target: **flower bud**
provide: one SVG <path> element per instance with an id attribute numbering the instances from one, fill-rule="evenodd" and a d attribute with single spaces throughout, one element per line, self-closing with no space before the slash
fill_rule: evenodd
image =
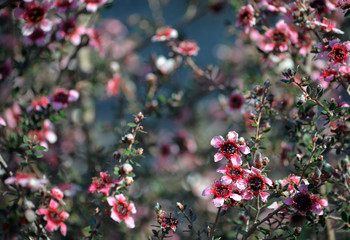
<path id="1" fill-rule="evenodd" d="M 26 211 L 25 209 L 24 215 L 27 221 L 30 222 L 34 222 L 36 220 L 36 216 L 35 212 L 31 209 L 27 209 Z"/>
<path id="2" fill-rule="evenodd" d="M 138 148 L 136 152 L 138 156 L 139 155 L 142 155 L 143 153 L 143 148 Z"/>
<path id="3" fill-rule="evenodd" d="M 125 184 L 128 186 L 132 184 L 134 180 L 133 179 L 132 177 L 128 176 L 126 176 L 125 179 Z"/>
<path id="4" fill-rule="evenodd" d="M 297 161 L 301 161 L 302 157 L 300 154 L 296 154 L 296 157 Z"/>
<path id="5" fill-rule="evenodd" d="M 134 139 L 134 138 L 133 134 L 129 133 L 130 134 L 126 134 L 124 137 L 125 141 L 130 144 L 131 143 L 133 143 Z"/>
<path id="6" fill-rule="evenodd" d="M 50 189 L 52 190 L 50 191 L 53 196 L 58 199 L 63 199 L 64 195 L 62 191 L 61 190 L 57 188 L 52 188 L 54 189 Z"/>
<path id="7" fill-rule="evenodd" d="M 268 157 L 264 157 L 262 160 L 263 165 L 266 166 L 269 164 L 269 160 Z"/>
<path id="8" fill-rule="evenodd" d="M 122 172 L 122 173 L 126 174 L 130 174 L 133 170 L 133 169 L 132 165 L 131 165 L 127 163 L 123 164 L 121 168 Z"/>
<path id="9" fill-rule="evenodd" d="M 115 151 L 113 154 L 113 158 L 116 160 L 118 160 L 121 156 L 120 152 L 119 151 Z"/>
<path id="10" fill-rule="evenodd" d="M 261 154 L 262 153 L 258 152 L 255 157 L 254 161 L 256 168 L 260 169 L 261 167 L 262 169 L 263 164 Z"/>
<path id="11" fill-rule="evenodd" d="M 183 211 L 184 209 L 183 203 L 182 205 L 180 202 L 177 202 L 177 206 L 179 210 Z"/>
<path id="12" fill-rule="evenodd" d="M 155 84 L 157 82 L 158 78 L 154 73 L 148 73 L 145 78 L 147 82 L 149 82 L 151 84 Z"/>
<path id="13" fill-rule="evenodd" d="M 143 118 L 144 120 L 144 116 L 142 112 L 139 112 L 137 116 L 138 118 L 142 120 Z"/>

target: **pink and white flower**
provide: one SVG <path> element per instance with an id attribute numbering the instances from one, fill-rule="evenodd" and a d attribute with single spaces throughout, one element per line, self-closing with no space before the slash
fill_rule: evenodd
<path id="1" fill-rule="evenodd" d="M 299 192 L 292 197 L 289 197 L 284 200 L 285 205 L 291 205 L 297 211 L 302 214 L 306 214 L 312 211 L 316 214 L 319 215 L 323 215 L 323 207 L 329 206 L 328 205 L 328 201 L 324 199 L 322 199 L 318 196 L 310 193 L 309 194 L 307 185 L 300 185 L 298 188 Z"/>
<path id="2" fill-rule="evenodd" d="M 100 172 L 100 178 L 93 177 L 93 181 L 88 190 L 91 193 L 98 192 L 102 193 L 107 196 L 109 195 L 110 189 L 112 187 L 116 185 L 114 184 L 120 184 L 124 181 L 122 180 L 114 180 L 110 179 L 106 172 Z"/>
<path id="3" fill-rule="evenodd" d="M 83 0 L 81 1 L 86 3 L 86 10 L 89 12 L 96 12 L 98 9 L 100 7 L 107 3 L 107 0 Z"/>
<path id="4" fill-rule="evenodd" d="M 119 91 L 119 89 L 121 82 L 121 78 L 119 74 L 114 74 L 113 78 L 109 80 L 108 81 L 106 85 L 107 96 L 114 96 L 118 95 Z"/>
<path id="5" fill-rule="evenodd" d="M 203 191 L 202 196 L 214 195 L 212 200 L 214 205 L 217 207 L 222 207 L 225 203 L 226 202 L 227 203 L 231 202 L 231 199 L 235 201 L 240 201 L 242 198 L 239 194 L 235 193 L 234 194 L 235 186 L 232 184 L 225 185 L 222 181 L 216 181 L 212 186 L 207 188 Z"/>
<path id="6" fill-rule="evenodd" d="M 123 194 L 119 194 L 112 197 L 112 196 L 107 198 L 107 201 L 110 206 L 112 206 L 111 213 L 111 218 L 115 221 L 119 223 L 124 220 L 128 228 L 134 228 L 135 224 L 134 220 L 130 215 L 136 213 L 136 209 L 133 202 L 128 202 L 126 198 Z"/>
<path id="7" fill-rule="evenodd" d="M 45 32 L 40 28 L 35 28 L 35 29 L 30 35 L 25 37 L 24 40 L 24 44 L 27 45 L 36 44 L 38 46 L 44 46 L 45 44 L 45 40 L 46 32 Z"/>
<path id="8" fill-rule="evenodd" d="M 40 146 L 42 146 L 46 148 L 48 148 L 48 143 L 52 144 L 56 142 L 57 140 L 57 136 L 54 131 L 54 127 L 50 120 L 46 119 L 43 123 L 42 129 L 38 130 L 33 130 L 28 133 L 29 138 L 31 138 L 31 139 L 39 142 Z"/>
<path id="9" fill-rule="evenodd" d="M 169 27 L 163 27 L 158 29 L 157 30 L 156 35 L 153 36 L 151 40 L 154 42 L 167 41 L 174 39 L 176 39 L 178 37 L 178 33 L 177 30 Z"/>
<path id="10" fill-rule="evenodd" d="M 41 97 L 37 97 L 33 99 L 31 105 L 27 107 L 27 112 L 29 112 L 33 110 L 38 111 L 44 111 L 42 110 L 46 109 L 50 102 L 48 97 L 44 96 L 39 96 Z"/>
<path id="11" fill-rule="evenodd" d="M 58 13 L 64 13 L 69 9 L 77 9 L 78 7 L 78 5 L 76 1 L 74 0 L 55 0 L 54 2 L 54 6 L 58 8 Z"/>
<path id="12" fill-rule="evenodd" d="M 45 33 L 51 31 L 52 27 L 52 23 L 48 18 L 47 20 L 46 15 L 49 10 L 51 5 L 48 1 L 44 1 L 42 5 L 37 4 L 36 1 L 31 1 L 33 2 L 28 2 L 24 4 L 24 9 L 23 9 L 19 7 L 14 10 L 14 14 L 16 18 L 20 19 L 24 19 L 26 22 L 22 29 L 22 33 L 24 36 L 28 36 L 32 34 L 37 26 L 42 29 Z"/>
<path id="13" fill-rule="evenodd" d="M 238 26 L 242 26 L 244 29 L 246 34 L 247 33 L 248 33 L 250 29 L 250 28 L 256 24 L 256 19 L 254 16 L 255 11 L 251 4 L 249 4 L 246 6 L 241 7 L 241 8 L 237 17 L 237 20 L 236 25 Z"/>
<path id="14" fill-rule="evenodd" d="M 56 90 L 55 94 L 51 96 L 50 97 L 51 104 L 54 110 L 59 111 L 57 110 L 61 110 L 64 107 L 69 103 L 77 101 L 79 98 L 79 92 L 75 90 L 67 90 L 63 88 L 59 88 L 61 89 Z"/>
<path id="15" fill-rule="evenodd" d="M 58 26 L 59 26 L 59 28 L 56 33 L 56 38 L 60 40 L 61 40 L 65 39 L 70 41 L 72 44 L 76 46 L 80 44 L 81 42 L 81 37 L 86 31 L 84 27 L 78 26 L 77 27 L 76 21 L 74 18 L 70 18 L 65 21 L 60 22 Z"/>
<path id="16" fill-rule="evenodd" d="M 180 42 L 179 46 L 176 49 L 177 52 L 183 55 L 192 56 L 196 56 L 198 54 L 199 48 L 196 42 L 188 40 L 187 40 Z"/>
<path id="17" fill-rule="evenodd" d="M 67 219 L 70 215 L 66 212 L 58 209 L 59 205 L 55 200 L 51 199 L 49 204 L 49 208 L 48 209 L 42 208 L 37 210 L 38 215 L 44 215 L 44 218 L 47 222 L 45 228 L 47 231 L 52 232 L 60 228 L 60 230 L 63 236 L 65 236 L 67 232 L 67 227 L 65 223 L 63 221 Z"/>
<path id="18" fill-rule="evenodd" d="M 239 166 L 243 163 L 242 162 L 241 158 L 242 154 L 246 155 L 250 153 L 250 149 L 249 148 L 246 144 L 244 139 L 242 138 L 238 138 L 238 133 L 234 131 L 230 131 L 227 135 L 227 137 L 226 142 L 222 136 L 215 136 L 211 141 L 211 145 L 216 148 L 219 148 L 219 152 L 215 154 L 214 159 L 215 162 L 220 161 L 224 156 L 227 160 L 231 161 L 232 165 Z"/>
<path id="19" fill-rule="evenodd" d="M 261 175 L 261 171 L 253 167 L 252 166 L 251 170 L 246 170 L 248 174 L 246 178 L 245 177 L 246 183 L 246 189 L 242 195 L 243 199 L 248 200 L 252 199 L 254 195 L 256 197 L 260 196 L 263 202 L 266 202 L 268 197 L 270 194 L 264 191 L 269 189 L 269 187 L 272 187 L 272 183 L 271 179 Z"/>
<path id="20" fill-rule="evenodd" d="M 33 191 L 37 191 L 43 189 L 47 183 L 48 182 L 46 178 L 38 178 L 34 175 L 30 174 L 24 174 L 17 172 L 15 176 L 12 176 L 8 178 L 5 180 L 5 184 L 16 184 L 20 187 L 25 188 L 27 188 Z"/>

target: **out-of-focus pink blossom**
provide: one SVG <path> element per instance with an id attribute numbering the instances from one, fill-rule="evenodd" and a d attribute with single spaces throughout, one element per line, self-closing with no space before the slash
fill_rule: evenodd
<path id="1" fill-rule="evenodd" d="M 183 55 L 192 56 L 196 56 L 198 54 L 199 48 L 196 42 L 188 40 L 187 40 L 180 42 L 179 46 L 176 49 L 177 52 Z"/>
<path id="2" fill-rule="evenodd" d="M 246 6 L 241 7 L 241 8 L 237 17 L 237 20 L 236 25 L 238 26 L 242 26 L 244 29 L 246 34 L 247 33 L 248 33 L 250 29 L 250 28 L 256 24 L 256 19 L 254 16 L 255 11 L 251 4 L 249 4 Z"/>
<path id="3" fill-rule="evenodd" d="M 83 0 L 81 1 L 86 3 L 86 10 L 90 12 L 95 12 L 97 11 L 99 7 L 103 6 L 107 1 L 108 0 Z"/>
<path id="4" fill-rule="evenodd" d="M 171 58 L 168 59 L 161 55 L 162 56 L 157 57 L 156 62 L 155 60 L 155 65 L 160 72 L 162 74 L 166 75 L 174 71 L 175 67 L 176 64 L 175 59 Z"/>
<path id="5" fill-rule="evenodd" d="M 280 12 L 285 14 L 287 11 L 286 5 L 287 5 L 286 1 L 276 0 L 264 0 L 258 5 L 261 7 L 266 7 L 269 11 L 274 12 Z"/>
<path id="6" fill-rule="evenodd" d="M 61 40 L 65 39 L 70 41 L 72 44 L 76 46 L 80 44 L 81 42 L 81 36 L 86 32 L 85 28 L 81 26 L 77 26 L 76 21 L 74 18 L 70 18 L 65 21 L 60 22 L 58 25 L 59 28 L 56 33 L 56 38 L 60 40 Z"/>
<path id="7" fill-rule="evenodd" d="M 107 196 L 109 195 L 110 188 L 114 186 L 116 185 L 114 184 L 120 184 L 124 181 L 122 180 L 114 180 L 110 179 L 106 172 L 100 172 L 100 178 L 93 177 L 93 181 L 88 190 L 90 193 L 99 192 L 100 192 Z"/>
<path id="8" fill-rule="evenodd" d="M 35 28 L 35 29 L 30 35 L 25 37 L 24 40 L 24 44 L 28 45 L 35 44 L 38 46 L 44 46 L 45 44 L 45 38 L 46 32 L 45 32 L 40 28 Z"/>
<path id="9" fill-rule="evenodd" d="M 119 87 L 121 83 L 121 78 L 119 74 L 114 74 L 113 78 L 109 80 L 108 81 L 106 85 L 106 89 L 108 97 L 109 96 L 114 96 L 118 95 L 119 91 Z"/>
<path id="10" fill-rule="evenodd" d="M 29 138 L 30 138 L 39 142 L 40 146 L 42 146 L 48 149 L 48 143 L 52 144 L 56 142 L 57 141 L 57 137 L 54 131 L 54 127 L 50 120 L 46 119 L 43 124 L 42 129 L 38 130 L 33 130 L 28 133 Z"/>
<path id="11" fill-rule="evenodd" d="M 45 178 L 38 178 L 35 176 L 31 174 L 24 174 L 17 172 L 15 176 L 10 177 L 5 180 L 5 184 L 16 184 L 21 187 L 23 188 L 27 188 L 32 191 L 37 191 L 43 189 L 44 187 L 47 183 L 47 179 Z"/>
<path id="12" fill-rule="evenodd" d="M 50 102 L 48 97 L 44 96 L 40 96 L 42 97 L 37 97 L 33 99 L 31 105 L 27 107 L 27 112 L 29 112 L 33 110 L 38 111 L 44 111 L 42 110 L 46 109 Z"/>
<path id="13" fill-rule="evenodd" d="M 51 96 L 50 97 L 51 104 L 54 110 L 58 111 L 59 110 L 60 110 L 68 104 L 76 101 L 79 99 L 79 92 L 75 90 L 67 90 L 63 88 L 59 88 L 61 89 L 56 90 L 55 94 Z"/>
<path id="14" fill-rule="evenodd" d="M 58 13 L 64 13 L 68 10 L 78 9 L 78 5 L 76 1 L 77 0 L 55 0 L 54 2 L 54 6 L 58 8 Z"/>
<path id="15" fill-rule="evenodd" d="M 156 35 L 153 36 L 152 39 L 153 42 L 166 41 L 173 40 L 171 39 L 176 39 L 178 37 L 178 33 L 177 30 L 169 27 L 164 27 L 157 29 Z"/>

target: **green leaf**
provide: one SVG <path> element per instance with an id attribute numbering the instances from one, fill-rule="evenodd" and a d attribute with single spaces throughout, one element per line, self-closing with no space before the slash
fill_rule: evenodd
<path id="1" fill-rule="evenodd" d="M 34 149 L 42 151 L 47 151 L 47 148 L 43 146 L 37 145 L 33 147 L 35 148 Z"/>
<path id="2" fill-rule="evenodd" d="M 131 122 L 127 124 L 129 125 L 128 126 L 132 127 L 136 127 L 138 125 L 136 124 Z"/>
<path id="3" fill-rule="evenodd" d="M 346 212 L 344 210 L 341 214 L 341 217 L 344 222 L 348 222 L 348 217 Z"/>

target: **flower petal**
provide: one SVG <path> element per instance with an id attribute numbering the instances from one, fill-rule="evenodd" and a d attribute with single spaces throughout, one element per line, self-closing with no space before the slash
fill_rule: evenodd
<path id="1" fill-rule="evenodd" d="M 214 205 L 217 207 L 222 207 L 224 203 L 224 198 L 216 197 L 218 198 L 214 198 L 213 201 Z"/>
<path id="2" fill-rule="evenodd" d="M 227 138 L 230 142 L 231 141 L 235 142 L 236 141 L 238 137 L 238 133 L 234 131 L 230 131 L 229 133 L 228 131 Z"/>
<path id="3" fill-rule="evenodd" d="M 222 145 L 224 141 L 223 137 L 219 136 L 215 136 L 211 141 L 211 145 L 216 148 L 218 148 Z"/>
<path id="4" fill-rule="evenodd" d="M 292 199 L 294 198 L 289 197 L 287 198 L 282 202 L 287 205 L 292 205 L 294 200 Z"/>
<path id="5" fill-rule="evenodd" d="M 114 206 L 115 202 L 116 204 L 116 199 L 115 198 L 111 196 L 112 197 L 108 197 L 107 200 L 107 201 L 110 206 Z"/>
<path id="6" fill-rule="evenodd" d="M 202 196 L 206 196 L 210 195 L 214 193 L 212 188 L 210 187 L 206 187 L 208 188 L 204 189 L 203 193 L 202 191 Z"/>
<path id="7" fill-rule="evenodd" d="M 127 227 L 131 228 L 135 228 L 135 223 L 133 218 L 129 216 L 128 216 L 124 218 L 125 222 L 125 225 L 126 223 Z"/>
<path id="8" fill-rule="evenodd" d="M 214 161 L 217 162 L 221 160 L 223 160 L 221 159 L 225 156 L 221 153 L 216 153 L 214 156 Z"/>
<path id="9" fill-rule="evenodd" d="M 240 146 L 239 149 L 244 155 L 246 155 L 250 153 L 250 148 L 248 146 L 244 145 L 242 146 Z"/>
<path id="10" fill-rule="evenodd" d="M 260 195 L 263 202 L 266 202 L 268 197 L 269 197 L 270 194 L 266 192 L 261 192 Z"/>

